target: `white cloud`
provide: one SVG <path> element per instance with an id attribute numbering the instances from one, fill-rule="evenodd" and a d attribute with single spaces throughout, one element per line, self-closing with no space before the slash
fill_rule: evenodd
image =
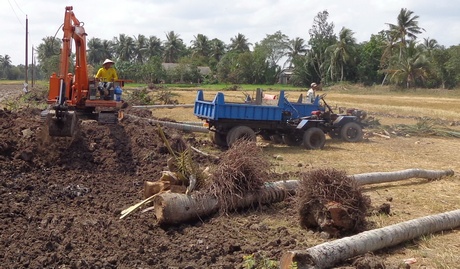
<path id="1" fill-rule="evenodd" d="M 300 37 L 308 40 L 314 17 L 320 12 L 326 9 L 329 13 L 329 22 L 334 23 L 337 34 L 343 26 L 353 31 L 358 42 L 368 41 L 371 35 L 388 28 L 386 23 L 395 23 L 401 8 L 407 8 L 419 16 L 419 26 L 426 30 L 419 38 L 429 37 L 448 47 L 459 44 L 460 36 L 457 12 L 460 6 L 456 1 L 444 0 L 433 1 L 423 0 L 394 0 L 378 1 L 358 0 L 342 1 L 330 0 L 316 1 L 292 0 L 288 1 L 272 0 L 222 0 L 218 1 L 198 0 L 132 0 L 128 1 L 88 0 L 66 0 L 62 1 L 42 0 L 2 0 L 0 4 L 0 22 L 2 26 L 2 41 L 0 45 L 0 55 L 9 55 L 15 65 L 24 63 L 25 39 L 25 13 L 29 19 L 29 45 L 39 46 L 45 36 L 63 35 L 59 28 L 63 21 L 65 6 L 72 6 L 77 18 L 85 23 L 85 28 L 89 38 L 96 37 L 109 40 L 120 34 L 154 36 L 164 40 L 167 32 L 176 31 L 188 46 L 197 34 L 205 34 L 209 39 L 218 38 L 226 43 L 230 43 L 230 39 L 240 33 L 245 35 L 252 44 L 259 42 L 268 35 L 280 31 L 291 38 Z"/>

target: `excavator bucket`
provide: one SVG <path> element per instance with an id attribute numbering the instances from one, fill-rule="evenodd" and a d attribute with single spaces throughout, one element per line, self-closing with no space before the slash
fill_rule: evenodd
<path id="1" fill-rule="evenodd" d="M 50 110 L 47 115 L 46 123 L 48 127 L 49 135 L 55 137 L 73 137 L 73 136 L 77 130 L 78 120 L 77 115 L 75 111 L 66 111 L 60 118 L 56 117 L 56 110 Z"/>

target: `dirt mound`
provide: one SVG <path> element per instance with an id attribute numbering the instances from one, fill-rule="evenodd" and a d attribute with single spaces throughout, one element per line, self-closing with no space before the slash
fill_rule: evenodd
<path id="1" fill-rule="evenodd" d="M 119 221 L 120 211 L 141 200 L 144 181 L 157 179 L 167 163 L 168 151 L 158 134 L 158 128 L 146 121 L 125 119 L 118 125 L 100 125 L 94 121 L 85 121 L 81 123 L 79 134 L 73 138 L 51 138 L 47 135 L 38 110 L 29 109 L 16 112 L 0 110 L 0 164 L 1 228 L 0 260 L 5 268 L 169 268 L 208 268 L 213 264 L 219 268 L 242 268 L 243 257 L 259 251 L 265 244 L 263 256 L 277 259 L 283 249 L 292 248 L 296 245 L 295 236 L 287 234 L 285 229 L 268 230 L 260 228 L 259 212 L 248 212 L 252 217 L 241 215 L 208 219 L 173 227 L 158 227 L 152 213 L 136 213 Z M 167 138 L 181 136 L 192 145 L 199 143 L 191 133 L 186 136 L 175 130 L 164 128 Z M 195 156 L 201 165 L 208 165 L 206 158 Z M 288 209 L 286 219 L 291 219 L 296 212 Z M 128 113 L 147 116 L 145 112 L 132 110 Z M 269 210 L 268 214 L 283 213 Z"/>

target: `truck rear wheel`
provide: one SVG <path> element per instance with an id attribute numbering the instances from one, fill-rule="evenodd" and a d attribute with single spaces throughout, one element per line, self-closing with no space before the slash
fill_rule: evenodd
<path id="1" fill-rule="evenodd" d="M 324 147 L 326 139 L 324 132 L 319 128 L 315 127 L 313 127 L 308 129 L 304 132 L 303 139 L 303 144 L 305 148 L 314 150 L 321 149 Z"/>
<path id="2" fill-rule="evenodd" d="M 354 122 L 348 122 L 342 127 L 340 132 L 341 136 L 342 139 L 347 142 L 359 142 L 363 140 L 363 132 L 361 127 L 358 123 Z"/>
<path id="3" fill-rule="evenodd" d="M 237 126 L 235 127 L 234 127 L 228 132 L 226 140 L 228 147 L 231 147 L 237 140 L 242 139 L 246 139 L 250 141 L 256 142 L 256 135 L 254 131 L 250 128 L 246 126 Z"/>

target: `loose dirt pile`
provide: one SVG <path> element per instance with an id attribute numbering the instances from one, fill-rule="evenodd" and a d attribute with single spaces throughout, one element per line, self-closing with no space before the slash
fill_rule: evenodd
<path id="1" fill-rule="evenodd" d="M 296 247 L 296 237 L 287 233 L 287 228 L 271 229 L 260 227 L 260 212 L 247 212 L 255 216 L 239 215 L 232 217 L 220 217 L 174 227 L 157 227 L 152 213 L 134 213 L 125 219 L 119 221 L 120 211 L 140 201 L 144 181 L 157 179 L 164 168 L 170 155 L 159 136 L 157 127 L 143 121 L 123 121 L 118 125 L 99 125 L 94 121 L 84 121 L 81 125 L 81 131 L 76 138 L 51 138 L 47 136 L 38 110 L 27 109 L 16 113 L 0 110 L 0 161 L 1 231 L 0 259 L 4 268 L 238 268 L 242 268 L 243 257 L 262 250 L 264 257 L 279 258 L 283 250 Z M 285 209 L 281 212 L 266 208 L 265 214 L 281 214 L 280 218 L 295 219 L 296 211 Z M 191 134 L 184 139 L 193 146 L 199 143 Z M 164 129 L 168 137 L 180 135 L 176 130 Z M 201 165 L 208 165 L 206 158 L 194 156 Z M 292 221 L 292 225 L 297 226 L 296 221 Z"/>

